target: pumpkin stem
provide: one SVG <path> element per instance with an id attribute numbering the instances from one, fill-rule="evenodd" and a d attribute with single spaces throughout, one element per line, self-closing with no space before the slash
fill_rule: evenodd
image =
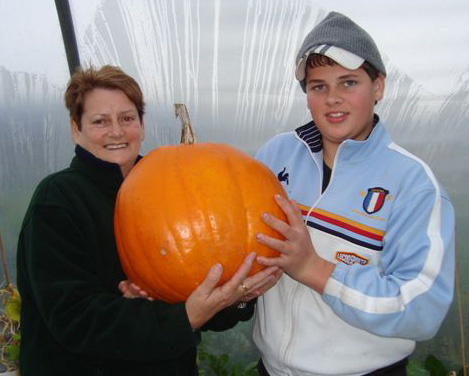
<path id="1" fill-rule="evenodd" d="M 180 118 L 182 123 L 182 128 L 180 144 L 190 145 L 195 143 L 195 138 L 193 130 L 191 125 L 189 116 L 188 111 L 184 103 L 175 103 L 174 106 L 175 112 L 175 116 Z"/>

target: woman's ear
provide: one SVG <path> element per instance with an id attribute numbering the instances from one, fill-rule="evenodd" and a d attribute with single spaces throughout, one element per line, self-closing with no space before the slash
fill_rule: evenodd
<path id="1" fill-rule="evenodd" d="M 79 128 L 79 126 L 70 116 L 70 122 L 71 138 L 73 143 L 75 144 L 79 144 L 79 143 L 81 132 Z"/>

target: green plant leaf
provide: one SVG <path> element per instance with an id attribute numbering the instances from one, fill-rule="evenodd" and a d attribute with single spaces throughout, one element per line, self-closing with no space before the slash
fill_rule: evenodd
<path id="1" fill-rule="evenodd" d="M 429 371 L 431 376 L 445 376 L 449 372 L 448 371 L 441 361 L 437 359 L 434 355 L 429 355 L 425 360 L 424 365 L 425 369 Z"/>
<path id="2" fill-rule="evenodd" d="M 257 362 L 253 362 L 244 367 L 240 364 L 233 364 L 228 354 L 223 354 L 217 355 L 207 352 L 205 348 L 201 346 L 198 352 L 199 366 L 199 374 L 202 376 L 257 376 Z"/>
<path id="3" fill-rule="evenodd" d="M 20 321 L 21 299 L 19 293 L 17 289 L 13 289 L 13 291 L 10 296 L 5 306 L 5 312 L 8 317 L 12 320 L 18 322 Z"/>
<path id="4" fill-rule="evenodd" d="M 5 347 L 6 352 L 6 356 L 9 361 L 13 362 L 17 362 L 19 359 L 19 346 L 17 345 L 9 345 Z"/>
<path id="5" fill-rule="evenodd" d="M 408 364 L 406 368 L 407 374 L 409 376 L 430 376 L 430 373 L 421 365 L 414 359 L 410 359 Z"/>

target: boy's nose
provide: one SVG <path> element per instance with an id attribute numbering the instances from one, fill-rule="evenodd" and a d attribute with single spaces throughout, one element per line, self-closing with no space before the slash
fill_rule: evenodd
<path id="1" fill-rule="evenodd" d="M 335 90 L 330 90 L 330 91 L 327 97 L 327 103 L 332 106 L 339 104 L 341 104 L 343 100 L 340 94 Z"/>

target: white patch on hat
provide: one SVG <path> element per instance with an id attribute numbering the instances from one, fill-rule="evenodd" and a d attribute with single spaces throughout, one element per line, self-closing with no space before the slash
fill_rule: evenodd
<path id="1" fill-rule="evenodd" d="M 295 73 L 297 80 L 301 81 L 305 78 L 306 68 L 306 63 L 308 58 L 310 54 L 315 53 L 320 54 L 326 56 L 330 58 L 343 67 L 350 70 L 354 70 L 359 68 L 365 60 L 357 55 L 346 50 L 338 47 L 327 45 L 321 45 L 313 48 L 306 52 L 302 59 L 298 62 Z"/>

